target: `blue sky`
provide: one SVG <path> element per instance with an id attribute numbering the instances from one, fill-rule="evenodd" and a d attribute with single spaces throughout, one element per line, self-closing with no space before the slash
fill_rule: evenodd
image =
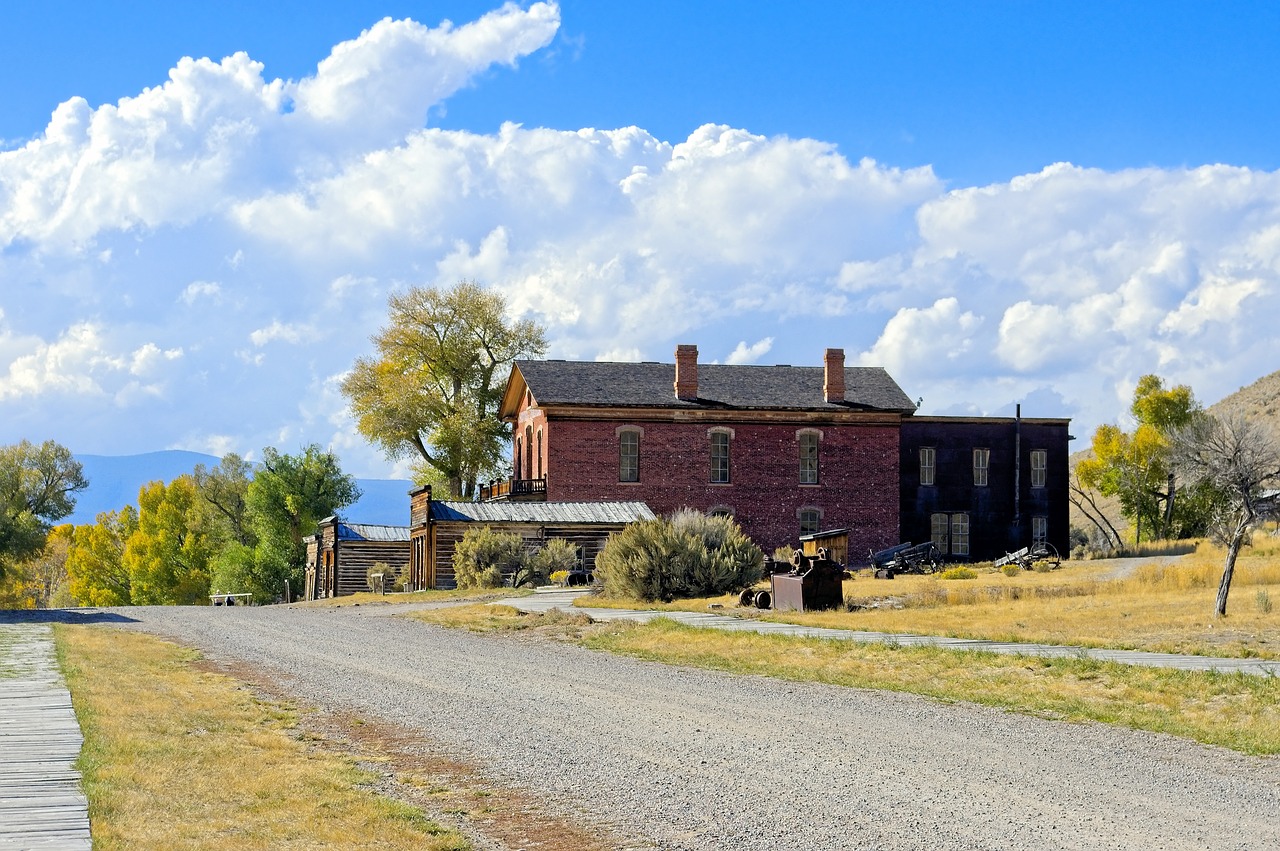
<path id="1" fill-rule="evenodd" d="M 1279 12 L 1274 4 L 804 3 L 360 3 L 98 4 L 10 0 L 0 43 L 0 442 L 55 437 L 81 453 L 122 454 L 164 448 L 247 452 L 314 441 L 334 447 L 361 476 L 401 472 L 355 436 L 335 385 L 380 322 L 388 292 L 471 277 L 503 291 L 516 312 L 545 322 L 557 357 L 670 360 L 675 343 L 697 342 L 706 361 L 819 364 L 823 346 L 844 346 L 852 362 L 883 364 L 929 413 L 1002 413 L 1019 401 L 1031 415 L 1075 417 L 1079 436 L 1121 416 L 1136 377 L 1153 370 L 1213 401 L 1275 368 L 1272 321 L 1280 298 L 1280 179 L 1277 175 Z"/>

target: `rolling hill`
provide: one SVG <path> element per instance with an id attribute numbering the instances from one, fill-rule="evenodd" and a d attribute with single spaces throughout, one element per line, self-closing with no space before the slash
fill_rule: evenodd
<path id="1" fill-rule="evenodd" d="M 168 450 L 127 456 L 77 455 L 77 460 L 81 462 L 89 487 L 78 495 L 74 513 L 63 521 L 78 524 L 93 524 L 98 513 L 137 504 L 139 490 L 147 483 L 158 480 L 168 482 L 180 475 L 191 472 L 198 463 L 212 468 L 221 460 L 213 455 L 179 450 Z M 408 525 L 409 503 L 407 493 L 414 485 L 406 480 L 384 479 L 357 479 L 362 495 L 360 500 L 340 513 L 344 518 L 358 522 L 389 525 Z"/>

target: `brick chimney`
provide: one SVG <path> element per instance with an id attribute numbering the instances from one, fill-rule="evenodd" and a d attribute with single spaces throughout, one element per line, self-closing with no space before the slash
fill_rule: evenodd
<path id="1" fill-rule="evenodd" d="M 684 401 L 695 401 L 698 397 L 698 379 L 697 370 L 698 350 L 696 345 L 688 345 L 682 344 L 677 346 L 675 353 L 676 366 L 674 388 L 677 399 Z"/>
<path id="2" fill-rule="evenodd" d="M 824 381 L 823 392 L 824 400 L 829 403 L 841 403 L 845 401 L 846 388 L 844 366 L 844 353 L 842 348 L 829 348 L 825 350 L 824 363 Z"/>

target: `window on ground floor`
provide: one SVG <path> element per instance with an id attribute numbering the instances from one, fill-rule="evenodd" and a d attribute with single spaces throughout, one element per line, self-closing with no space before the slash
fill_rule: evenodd
<path id="1" fill-rule="evenodd" d="M 805 535 L 812 534 L 821 531 L 821 525 L 822 513 L 820 509 L 814 508 L 802 508 L 797 511 L 797 515 L 799 522 L 799 535 Z"/>

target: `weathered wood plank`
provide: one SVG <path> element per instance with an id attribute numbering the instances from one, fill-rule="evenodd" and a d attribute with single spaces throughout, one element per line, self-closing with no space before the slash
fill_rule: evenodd
<path id="1" fill-rule="evenodd" d="M 0 848 L 61 849 L 91 849 L 87 803 L 80 786 L 80 774 L 73 766 L 84 743 L 68 692 L 56 664 L 50 626 L 43 624 L 0 625 L 5 640 L 0 642 L 0 667 L 10 673 L 0 677 Z"/>

